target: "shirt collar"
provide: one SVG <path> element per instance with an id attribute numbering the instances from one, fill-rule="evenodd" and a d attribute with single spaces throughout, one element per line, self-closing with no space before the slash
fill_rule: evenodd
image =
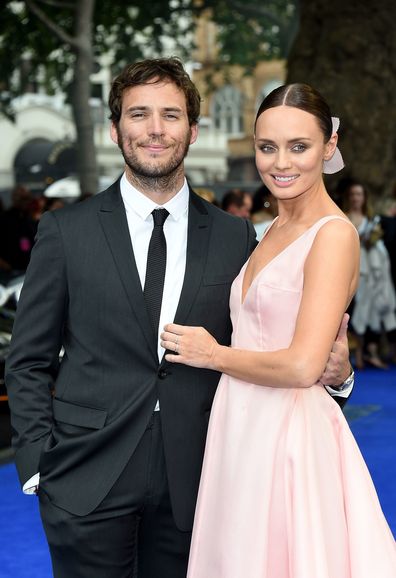
<path id="1" fill-rule="evenodd" d="M 128 181 L 124 172 L 121 178 L 120 185 L 121 195 L 127 212 L 132 211 L 143 220 L 147 220 L 155 208 L 165 208 L 173 219 L 177 221 L 187 212 L 189 199 L 189 187 L 185 178 L 182 188 L 169 201 L 162 205 L 159 205 L 139 191 Z"/>

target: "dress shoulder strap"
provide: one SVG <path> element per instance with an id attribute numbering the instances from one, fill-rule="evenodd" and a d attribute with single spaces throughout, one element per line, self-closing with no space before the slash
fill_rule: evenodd
<path id="1" fill-rule="evenodd" d="M 359 238 L 359 234 L 352 222 L 347 218 L 339 215 L 328 215 L 326 216 L 321 218 L 312 225 L 311 228 L 312 232 L 316 235 L 316 234 L 322 226 L 323 226 L 328 222 L 334 220 L 340 220 L 345 222 L 351 226 L 355 232 L 358 238 Z"/>

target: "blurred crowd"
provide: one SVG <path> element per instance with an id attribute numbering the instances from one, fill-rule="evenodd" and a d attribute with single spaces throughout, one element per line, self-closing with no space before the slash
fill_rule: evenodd
<path id="1" fill-rule="evenodd" d="M 360 260 L 360 280 L 358 290 L 349 309 L 350 317 L 350 329 L 354 346 L 356 367 L 362 369 L 368 364 L 385 370 L 389 362 L 396 363 L 396 296 L 395 292 L 396 282 L 396 199 L 381 200 L 374 209 L 372 201 L 363 183 L 349 179 L 341 182 L 339 188 L 340 196 L 343 200 L 343 209 L 354 225 L 359 233 L 361 249 Z"/>
<path id="2" fill-rule="evenodd" d="M 361 248 L 360 279 L 359 288 L 348 310 L 350 315 L 349 338 L 354 365 L 360 370 L 369 365 L 386 370 L 389 363 L 396 363 L 396 194 L 391 198 L 378 200 L 375 205 L 363 182 L 347 178 L 340 181 L 333 194 L 334 199 L 345 212 L 356 228 L 360 238 Z M 0 284 L 11 274 L 22 274 L 26 271 L 39 220 L 44 211 L 55 210 L 64 206 L 65 202 L 62 198 L 49 198 L 33 195 L 26 187 L 17 185 L 12 192 L 11 206 L 5 209 L 0 203 Z M 262 239 L 265 231 L 277 214 L 276 200 L 264 184 L 252 192 L 237 188 L 229 189 L 219 199 L 213 190 L 206 188 L 194 188 L 200 196 L 235 216 L 251 220 L 256 230 L 258 241 Z"/>
<path id="3" fill-rule="evenodd" d="M 0 201 L 0 282 L 12 275 L 14 276 L 25 272 L 30 259 L 31 250 L 33 246 L 39 220 L 45 211 L 51 211 L 63 207 L 65 203 L 64 199 L 56 197 L 35 196 L 26 186 L 18 185 L 11 191 L 11 205 L 6 209 Z"/>

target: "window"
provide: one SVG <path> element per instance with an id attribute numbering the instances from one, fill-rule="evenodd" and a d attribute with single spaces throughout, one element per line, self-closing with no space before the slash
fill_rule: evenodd
<path id="1" fill-rule="evenodd" d="M 226 85 L 218 90 L 214 95 L 212 103 L 212 117 L 214 122 L 214 126 L 221 131 L 229 135 L 241 135 L 243 132 L 243 118 L 242 111 L 243 101 L 241 93 L 238 89 L 230 85 Z"/>
<path id="2" fill-rule="evenodd" d="M 256 111 L 257 111 L 261 103 L 267 95 L 275 89 L 284 84 L 283 80 L 277 79 L 272 79 L 263 85 L 258 96 L 256 106 Z"/>

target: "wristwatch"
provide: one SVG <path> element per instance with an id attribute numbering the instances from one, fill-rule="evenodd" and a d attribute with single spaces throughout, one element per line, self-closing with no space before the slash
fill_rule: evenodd
<path id="1" fill-rule="evenodd" d="M 343 383 L 337 386 L 330 386 L 335 390 L 341 392 L 349 387 L 354 384 L 354 371 L 353 369 L 351 373 Z"/>

